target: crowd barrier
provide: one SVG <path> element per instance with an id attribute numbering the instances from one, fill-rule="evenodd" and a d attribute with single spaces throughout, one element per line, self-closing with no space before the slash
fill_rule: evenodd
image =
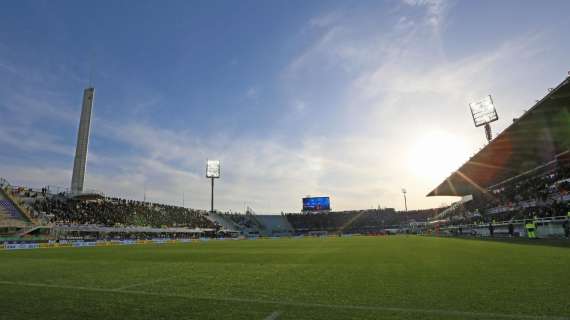
<path id="1" fill-rule="evenodd" d="M 93 241 L 71 240 L 50 241 L 43 243 L 5 243 L 0 246 L 0 250 L 19 250 L 28 249 L 51 248 L 61 248 L 72 247 L 76 248 L 83 247 L 100 247 L 124 245 L 158 244 L 190 243 L 198 240 L 186 239 L 154 239 L 150 240 L 101 240 Z"/>
<path id="2" fill-rule="evenodd" d="M 22 244 L 5 244 L 4 247 L 5 250 L 10 250 L 29 249 L 35 249 L 40 247 L 40 244 L 36 243 L 26 243 Z"/>
<path id="3" fill-rule="evenodd" d="M 94 241 L 76 240 L 61 240 L 57 241 L 51 240 L 44 243 L 6 243 L 0 246 L 0 250 L 11 250 L 34 249 L 44 248 L 89 247 L 98 247 L 115 246 L 130 245 L 153 244 L 163 245 L 166 244 L 186 243 L 199 242 L 217 241 L 232 240 L 255 240 L 258 238 L 207 238 L 203 237 L 198 239 L 166 239 L 136 240 L 98 240 Z M 272 239 L 278 239 L 278 237 L 272 237 Z"/>
<path id="4" fill-rule="evenodd" d="M 122 246 L 152 244 L 163 245 L 168 244 L 202 242 L 216 241 L 239 240 L 274 240 L 281 239 L 281 237 L 269 237 L 265 238 L 261 237 L 220 238 L 207 238 L 204 237 L 196 239 L 171 239 L 131 240 L 96 240 L 91 241 L 87 240 L 58 240 L 60 241 L 51 240 L 47 242 L 37 243 L 8 243 L 0 244 L 0 250 L 20 250 L 31 249 L 54 248 L 70 248 L 93 247 Z M 298 236 L 287 237 L 285 238 L 296 239 L 302 239 L 307 237 L 304 235 L 296 235 Z M 319 236 L 319 238 L 330 238 L 337 237 L 337 235 L 329 235 L 325 236 Z M 346 234 L 342 237 L 362 236 L 359 234 Z"/>
<path id="5" fill-rule="evenodd" d="M 564 238 L 565 236 L 564 224 L 568 218 L 563 216 L 561 217 L 556 217 L 542 218 L 534 220 L 536 224 L 536 236 L 539 238 Z M 440 229 L 440 234 L 453 236 L 458 235 L 468 235 L 484 237 L 490 237 L 491 233 L 489 228 L 489 224 L 481 224 L 475 225 L 461 225 L 444 227 Z M 520 237 L 527 237 L 527 233 L 524 220 L 518 220 L 516 221 L 511 221 L 495 223 L 493 225 L 494 236 L 509 235 L 509 225 L 512 225 L 514 235 Z M 460 229 L 462 233 L 458 233 Z"/>

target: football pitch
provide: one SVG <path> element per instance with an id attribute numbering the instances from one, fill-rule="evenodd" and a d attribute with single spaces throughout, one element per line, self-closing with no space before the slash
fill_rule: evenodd
<path id="1" fill-rule="evenodd" d="M 14 251 L 0 251 L 0 319 L 318 319 L 570 319 L 570 248 L 538 244 L 526 241 L 506 242 L 411 236 L 391 236 L 387 237 L 363 237 L 204 241 L 181 244 L 117 246 L 84 248 L 58 248 Z"/>

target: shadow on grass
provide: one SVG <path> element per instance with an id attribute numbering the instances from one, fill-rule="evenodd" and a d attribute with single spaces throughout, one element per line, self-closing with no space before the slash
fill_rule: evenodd
<path id="1" fill-rule="evenodd" d="M 449 238 L 471 241 L 482 241 L 497 242 L 513 244 L 522 245 L 545 246 L 570 248 L 570 239 L 532 239 L 517 237 L 512 238 L 498 237 L 480 237 L 460 236 L 455 237 L 451 237 Z"/>

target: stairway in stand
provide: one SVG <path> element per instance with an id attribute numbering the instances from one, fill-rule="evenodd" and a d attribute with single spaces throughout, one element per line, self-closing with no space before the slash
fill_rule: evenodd
<path id="1" fill-rule="evenodd" d="M 23 217 L 18 209 L 11 200 L 7 199 L 4 194 L 0 192 L 0 226 L 7 227 L 25 227 L 29 225 L 25 218 Z"/>

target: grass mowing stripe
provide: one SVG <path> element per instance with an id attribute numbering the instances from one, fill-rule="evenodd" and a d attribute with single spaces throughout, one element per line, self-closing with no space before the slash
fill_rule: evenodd
<path id="1" fill-rule="evenodd" d="M 497 313 L 477 312 L 430 309 L 402 308 L 396 307 L 373 306 L 357 305 L 336 305 L 316 303 L 307 303 L 287 301 L 276 301 L 257 299 L 249 299 L 229 297 L 209 297 L 201 296 L 199 297 L 187 295 L 156 293 L 143 291 L 112 289 L 59 285 L 6 281 L 0 281 L 0 284 L 20 286 L 50 288 L 79 290 L 97 292 L 129 294 L 190 299 L 235 302 L 261 304 L 271 304 L 297 307 L 318 308 L 341 309 L 366 310 L 373 311 L 385 311 L 405 313 L 427 314 L 481 318 L 481 317 L 499 319 L 516 319 L 555 320 L 570 320 L 568 317 L 554 316 L 547 316 L 525 315 Z"/>

